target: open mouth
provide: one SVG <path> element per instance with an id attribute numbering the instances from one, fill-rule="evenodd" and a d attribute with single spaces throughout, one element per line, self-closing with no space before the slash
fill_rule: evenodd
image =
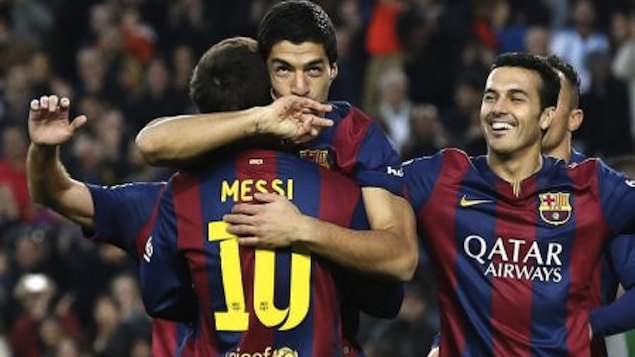
<path id="1" fill-rule="evenodd" d="M 493 134 L 497 136 L 501 136 L 507 134 L 507 133 L 515 128 L 515 125 L 508 121 L 494 120 L 490 122 L 490 124 L 491 130 Z"/>

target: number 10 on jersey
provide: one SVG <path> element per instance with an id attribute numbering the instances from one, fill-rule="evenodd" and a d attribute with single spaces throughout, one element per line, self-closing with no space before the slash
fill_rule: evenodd
<path id="1" fill-rule="evenodd" d="M 306 317 L 310 304 L 311 259 L 309 250 L 302 246 L 292 246 L 289 298 L 289 307 L 282 309 L 277 308 L 274 303 L 275 291 L 275 250 L 255 249 L 253 309 L 259 321 L 266 327 L 277 327 L 282 331 L 292 329 L 299 325 Z M 221 273 L 227 311 L 218 311 L 214 313 L 217 331 L 246 331 L 249 327 L 249 312 L 247 312 L 239 250 L 238 238 L 226 231 L 227 223 L 220 221 L 208 222 L 208 241 L 219 242 Z"/>

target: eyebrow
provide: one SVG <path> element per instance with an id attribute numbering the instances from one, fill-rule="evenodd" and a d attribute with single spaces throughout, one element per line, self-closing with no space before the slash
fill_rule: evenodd
<path id="1" fill-rule="evenodd" d="M 318 65 L 324 65 L 325 60 L 321 59 L 317 59 L 312 61 L 311 61 L 303 65 L 304 68 L 310 67 Z M 275 58 L 271 60 L 273 64 L 283 65 L 285 66 L 292 67 L 294 66 L 290 63 L 282 59 L 278 58 Z"/>
<path id="2" fill-rule="evenodd" d="M 511 95 L 517 95 L 519 94 L 527 97 L 529 96 L 527 92 L 525 90 L 519 89 L 511 89 L 506 92 L 510 94 Z M 484 92 L 484 94 L 497 94 L 500 92 L 491 88 L 486 88 Z"/>

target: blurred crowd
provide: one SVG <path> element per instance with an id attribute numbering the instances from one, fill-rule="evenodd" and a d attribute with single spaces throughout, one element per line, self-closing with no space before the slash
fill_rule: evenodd
<path id="1" fill-rule="evenodd" d="M 89 122 L 63 150 L 63 160 L 74 179 L 108 185 L 131 181 L 159 180 L 168 177 L 170 170 L 145 166 L 132 140 L 148 121 L 161 116 L 195 112 L 186 92 L 192 70 L 200 55 L 217 40 L 236 35 L 251 36 L 271 0 L 201 1 L 197 0 L 0 0 L 0 356 L 141 356 L 150 356 L 150 324 L 142 305 L 132 265 L 119 249 L 87 241 L 82 230 L 30 201 L 25 176 L 25 157 L 28 146 L 27 121 L 29 100 L 48 93 L 70 97 L 72 102 L 71 115 L 86 114 Z M 339 76 L 332 85 L 330 99 L 351 101 L 378 121 L 404 160 L 451 146 L 462 148 L 472 155 L 483 154 L 485 148 L 478 121 L 481 93 L 491 60 L 499 53 L 513 51 L 560 55 L 574 65 L 581 76 L 582 106 L 586 114 L 583 126 L 574 137 L 576 148 L 590 155 L 608 158 L 632 154 L 635 134 L 635 7 L 630 0 L 315 0 L 326 9 L 336 24 L 339 55 Z M 370 356 L 425 356 L 439 322 L 427 260 L 424 253 L 420 271 L 408 286 L 400 317 L 389 322 L 364 317 L 360 337 Z"/>

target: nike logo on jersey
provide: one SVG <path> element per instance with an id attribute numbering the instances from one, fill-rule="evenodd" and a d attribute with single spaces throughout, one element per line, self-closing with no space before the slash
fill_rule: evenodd
<path id="1" fill-rule="evenodd" d="M 466 195 L 465 195 L 461 198 L 460 202 L 460 206 L 463 207 L 469 207 L 481 204 L 491 203 L 494 201 L 490 200 L 471 200 L 466 197 Z"/>

